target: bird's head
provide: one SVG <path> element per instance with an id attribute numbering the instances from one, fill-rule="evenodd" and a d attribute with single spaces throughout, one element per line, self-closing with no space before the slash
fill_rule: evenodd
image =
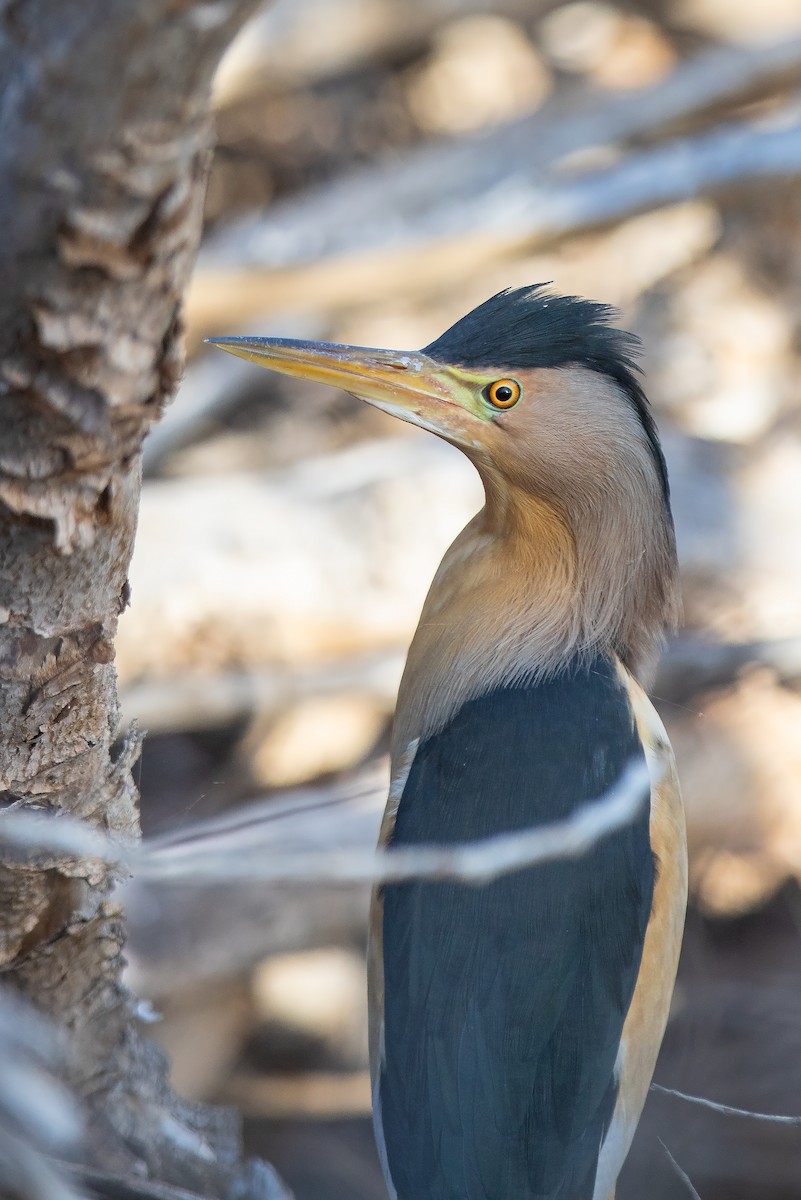
<path id="1" fill-rule="evenodd" d="M 340 387 L 384 411 L 430 431 L 458 446 L 476 464 L 488 494 L 483 529 L 515 542 L 517 558 L 538 554 L 538 544 L 560 527 L 570 548 L 571 569 L 555 571 L 573 597 L 571 631 L 559 653 L 591 644 L 605 645 L 634 666 L 676 621 L 675 552 L 666 467 L 653 419 L 636 371 L 637 339 L 609 324 L 614 311 L 599 303 L 551 294 L 542 285 L 501 292 L 470 312 L 423 350 L 406 352 L 261 337 L 209 339 L 224 350 L 281 373 Z"/>

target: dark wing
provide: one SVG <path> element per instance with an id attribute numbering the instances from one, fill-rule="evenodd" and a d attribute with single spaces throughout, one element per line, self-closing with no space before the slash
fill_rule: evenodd
<path id="1" fill-rule="evenodd" d="M 399 1200 L 591 1200 L 599 1150 L 616 1101 L 614 1065 L 637 974 L 653 894 L 654 874 L 646 803 L 635 822 L 603 839 L 586 856 L 520 871 L 485 886 L 417 882 L 388 886 L 384 892 L 383 938 L 385 1059 L 380 1070 L 381 1121 L 389 1171 Z M 543 682 L 495 691 L 466 704 L 443 730 L 421 743 L 404 789 L 393 836 L 394 845 L 468 840 L 560 819 L 614 785 L 630 761 L 643 756 L 626 695 L 611 663 L 598 659 Z"/>

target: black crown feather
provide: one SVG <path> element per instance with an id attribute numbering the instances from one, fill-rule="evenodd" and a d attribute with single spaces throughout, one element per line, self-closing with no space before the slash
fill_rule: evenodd
<path id="1" fill-rule="evenodd" d="M 571 296 L 550 293 L 544 283 L 499 292 L 464 316 L 423 350 L 432 358 L 468 368 L 557 368 L 570 365 L 582 366 L 611 378 L 620 388 L 639 417 L 649 441 L 667 502 L 669 491 L 666 465 L 652 413 L 638 376 L 639 338 L 611 324 L 620 315 L 610 305 Z"/>

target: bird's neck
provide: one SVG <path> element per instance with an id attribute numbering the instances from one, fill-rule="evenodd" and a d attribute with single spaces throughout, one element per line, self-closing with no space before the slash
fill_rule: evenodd
<path id="1" fill-rule="evenodd" d="M 409 653 L 400 692 L 393 741 L 393 755 L 401 754 L 409 742 L 441 727 L 466 700 L 493 688 L 524 679 L 542 677 L 579 658 L 600 653 L 619 658 L 641 678 L 676 612 L 671 529 L 653 529 L 657 517 L 625 505 L 618 514 L 606 503 L 593 511 L 570 515 L 545 500 L 498 489 L 485 479 L 487 503 L 449 548 L 432 583 Z M 653 562 L 648 548 L 664 543 Z"/>

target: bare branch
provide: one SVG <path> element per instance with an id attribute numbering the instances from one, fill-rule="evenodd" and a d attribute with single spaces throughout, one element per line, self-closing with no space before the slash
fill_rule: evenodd
<path id="1" fill-rule="evenodd" d="M 130 856 L 130 849 L 135 843 L 106 837 L 86 823 L 71 818 L 33 810 L 30 806 L 20 807 L 13 806 L 0 812 L 0 841 L 8 847 L 44 855 L 55 855 L 95 860 L 112 864 L 126 864 Z"/>
<path id="2" fill-rule="evenodd" d="M 205 261 L 196 275 L 188 299 L 189 318 L 196 328 L 217 332 L 234 326 L 257 308 L 277 307 L 304 293 L 332 308 L 363 298 L 365 270 L 375 279 L 377 253 L 393 290 L 435 283 L 445 269 L 453 269 L 455 247 L 459 246 L 466 265 L 491 253 L 496 257 L 539 246 L 605 226 L 645 211 L 739 187 L 748 187 L 768 178 L 790 180 L 801 174 L 801 124 L 789 110 L 782 125 L 737 124 L 627 156 L 622 163 L 565 180 L 529 164 L 528 157 L 499 166 L 494 188 L 484 197 L 471 192 L 445 196 L 441 209 L 435 205 L 404 223 L 387 223 L 388 203 L 376 202 L 373 217 L 356 220 L 337 211 L 336 222 L 327 230 L 327 198 L 319 212 L 311 203 L 292 214 L 269 216 L 256 233 L 243 237 L 236 266 Z M 354 271 L 333 270 L 325 258 L 352 258 Z M 316 236 L 306 223 L 319 222 Z M 361 197 L 353 196 L 353 207 L 360 208 Z M 316 237 L 314 258 L 308 252 Z"/>
<path id="3" fill-rule="evenodd" d="M 701 1198 L 685 1171 L 679 1165 L 663 1141 L 659 1139 L 661 1145 L 670 1163 L 678 1177 L 686 1187 L 689 1194 L 693 1200 L 701 1200 Z"/>
<path id="4" fill-rule="evenodd" d="M 551 222 L 562 232 L 576 228 L 576 221 L 560 223 L 553 211 L 563 190 L 551 174 L 555 164 L 576 153 L 659 133 L 694 114 L 777 86 L 801 72 L 801 39 L 761 47 L 716 49 L 679 67 L 664 81 L 641 92 L 610 99 L 584 91 L 568 113 L 547 105 L 533 115 L 483 133 L 423 147 L 401 161 L 360 170 L 301 198 L 271 207 L 269 214 L 250 217 L 215 235 L 200 255 L 199 270 L 219 272 L 246 263 L 249 270 L 286 268 L 326 258 L 402 246 L 484 229 L 496 230 L 505 213 L 513 209 L 516 235 L 541 239 L 548 236 Z M 719 167 L 711 176 L 706 186 L 716 186 Z M 656 196 L 660 195 L 660 181 L 653 180 Z M 702 137 L 698 146 L 714 150 Z M 649 153 L 635 161 L 650 162 Z M 791 164 L 779 173 L 791 174 Z M 542 188 L 550 171 L 551 183 Z M 748 157 L 742 167 L 748 174 Z"/>
<path id="5" fill-rule="evenodd" d="M 302 6 L 286 0 L 267 6 L 249 23 L 223 60 L 215 85 L 215 100 L 220 107 L 239 102 L 252 95 L 305 85 L 386 57 L 391 59 L 421 49 L 439 25 L 456 17 L 486 11 L 529 19 L 548 5 L 542 0 L 445 0 L 406 0 L 388 5 L 384 0 L 362 0 L 357 6 L 337 0 L 304 0 Z M 310 30 L 337 29 L 336 37 L 309 37 Z"/>
<path id="6" fill-rule="evenodd" d="M 411 848 L 400 847 L 377 853 L 355 850 L 312 854 L 302 851 L 265 862 L 261 851 L 255 855 L 244 850 L 233 861 L 214 846 L 205 851 L 195 847 L 176 847 L 146 851 L 137 867 L 140 878 L 177 879 L 199 882 L 246 878 L 268 881 L 351 882 L 389 883 L 421 878 L 485 883 L 507 873 L 555 859 L 578 857 L 609 833 L 632 820 L 643 803 L 648 783 L 647 769 L 640 764 L 629 767 L 618 785 L 601 798 L 583 806 L 564 821 L 450 846 L 422 845 Z"/>
<path id="7" fill-rule="evenodd" d="M 135 715 L 150 734 L 224 727 L 259 713 L 279 712 L 298 699 L 341 693 L 354 689 L 374 697 L 376 704 L 393 705 L 405 657 L 400 649 L 377 654 L 355 655 L 337 664 L 307 669 L 252 668 L 240 670 L 221 670 L 200 676 L 197 671 L 173 671 L 167 678 L 152 676 L 123 687 L 121 697 L 124 725 L 131 723 Z M 702 692 L 730 686 L 747 666 L 763 666 L 775 673 L 779 682 L 793 682 L 801 678 L 801 637 L 742 643 L 716 642 L 689 634 L 672 639 L 661 659 L 652 692 L 656 700 L 685 703 Z"/>
<path id="8" fill-rule="evenodd" d="M 630 764 L 619 783 L 602 797 L 580 807 L 565 820 L 466 843 L 394 848 L 377 854 L 365 848 L 306 850 L 270 855 L 253 838 L 253 829 L 236 816 L 233 823 L 237 845 L 235 855 L 230 840 L 223 841 L 223 822 L 215 822 L 213 836 L 143 844 L 140 848 L 108 840 L 103 844 L 97 833 L 68 818 L 53 820 L 11 810 L 0 813 L 0 839 L 18 848 L 84 855 L 105 859 L 137 874 L 139 880 L 178 881 L 195 886 L 246 879 L 264 882 L 347 883 L 389 883 L 421 878 L 486 883 L 508 873 L 556 859 L 577 857 L 589 851 L 603 837 L 633 820 L 644 800 L 650 782 L 645 765 Z"/>
<path id="9" fill-rule="evenodd" d="M 397 687 L 399 672 L 385 676 L 376 656 L 387 650 L 400 652 L 407 642 L 443 549 L 482 502 L 481 484 L 471 466 L 455 449 L 433 438 L 381 437 L 264 473 L 248 472 L 154 481 L 143 491 L 137 550 L 129 579 L 137 601 L 121 623 L 116 662 L 123 680 L 137 679 L 137 694 L 125 696 L 126 713 L 140 717 L 144 728 L 175 728 L 176 710 L 170 712 L 169 677 L 194 675 L 191 721 L 198 727 L 215 723 L 215 701 L 221 700 L 220 714 L 246 712 L 255 703 L 284 710 L 296 696 L 308 695 L 316 676 L 326 691 L 365 670 L 369 692 L 386 695 Z M 256 677 L 222 678 L 218 696 L 212 679 L 216 670 L 230 663 L 264 666 Z M 392 516 L 398 504 L 405 514 L 402 522 Z M 339 665 L 350 650 L 356 660 Z M 437 503 L 447 493 L 449 505 Z"/>
<path id="10" fill-rule="evenodd" d="M 768 1114 L 764 1114 L 719 1103 L 706 1098 L 693 1095 L 652 1082 L 650 1090 L 674 1097 L 695 1105 L 729 1116 L 733 1116 L 757 1121 L 790 1126 L 801 1126 L 801 1116 L 795 1116 Z"/>
<path id="11" fill-rule="evenodd" d="M 487 218 L 487 225 L 497 223 L 502 215 L 511 221 L 512 230 L 528 242 L 539 242 L 614 221 L 647 208 L 656 207 L 766 178 L 792 178 L 801 172 L 801 122 L 777 120 L 775 127 L 744 123 L 731 125 L 700 136 L 679 140 L 630 157 L 620 165 L 566 184 L 536 190 L 523 184 L 514 200 L 504 201 L 505 214 L 499 208 Z"/>
<path id="12" fill-rule="evenodd" d="M 730 685 L 746 667 L 756 666 L 767 668 L 783 683 L 791 683 L 801 679 L 801 637 L 789 637 L 740 643 L 718 642 L 691 634 L 683 634 L 671 640 L 660 662 L 653 693 L 657 699 L 665 698 L 675 702 L 682 701 L 700 693 Z"/>
<path id="13" fill-rule="evenodd" d="M 370 695 L 391 709 L 395 699 L 404 661 L 402 651 L 360 655 L 336 664 L 320 666 L 310 670 L 285 668 L 222 671 L 201 677 L 198 672 L 177 672 L 165 679 L 153 677 L 131 684 L 122 691 L 122 709 L 125 722 L 137 715 L 150 733 L 220 728 L 258 713 L 279 713 L 294 701 L 306 698 L 340 694 L 355 689 Z"/>
<path id="14" fill-rule="evenodd" d="M 369 884 L 270 884 L 248 879 L 187 889 L 181 881 L 141 880 L 135 876 L 125 886 L 125 906 L 129 924 L 129 979 L 136 992 L 156 999 L 182 988 L 192 989 L 200 983 L 244 971 L 266 956 L 336 944 L 359 944 L 363 939 L 369 900 Z M 216 843 L 220 852 L 235 857 L 244 845 L 254 852 L 259 846 L 264 860 L 302 849 L 324 852 L 355 847 L 371 852 L 376 845 L 388 786 L 388 763 L 364 773 L 346 784 L 320 785 L 260 801 L 193 828 L 196 836 L 208 845 Z M 184 841 L 194 834 L 191 829 L 161 843 Z"/>

